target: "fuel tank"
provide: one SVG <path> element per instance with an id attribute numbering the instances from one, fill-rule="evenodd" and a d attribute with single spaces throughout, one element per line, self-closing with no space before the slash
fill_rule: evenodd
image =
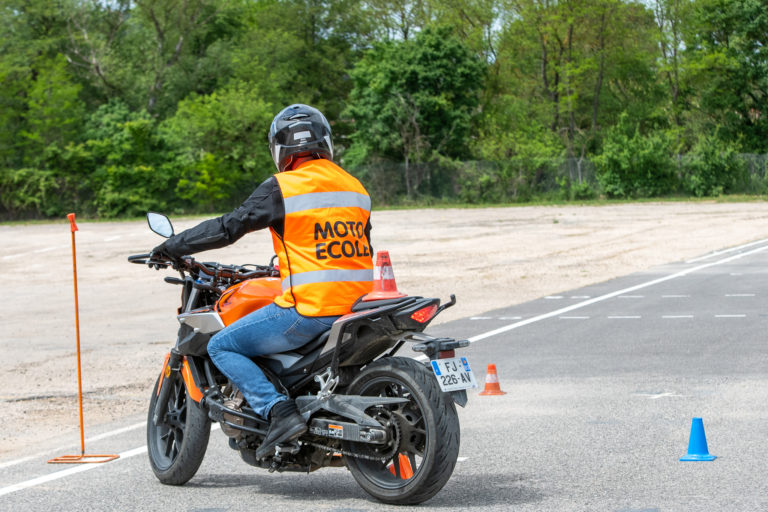
<path id="1" fill-rule="evenodd" d="M 281 282 L 278 277 L 261 277 L 247 280 L 232 286 L 223 293 L 216 304 L 215 309 L 218 313 L 224 325 L 227 326 L 244 316 L 273 302 L 274 298 L 282 293 Z"/>

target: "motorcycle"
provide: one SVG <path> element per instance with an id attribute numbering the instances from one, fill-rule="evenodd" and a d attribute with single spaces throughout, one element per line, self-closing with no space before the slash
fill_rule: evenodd
<path id="1" fill-rule="evenodd" d="M 218 422 L 232 449 L 237 450 L 245 463 L 268 470 L 309 472 L 325 467 L 347 467 L 358 484 L 372 497 L 389 504 L 418 504 L 433 497 L 449 480 L 459 455 L 460 427 L 456 407 L 467 405 L 467 389 L 478 386 L 466 357 L 457 357 L 454 351 L 469 345 L 469 341 L 429 336 L 422 331 L 443 310 L 455 304 L 455 295 L 442 305 L 440 299 L 411 296 L 374 300 L 357 299 L 350 313 L 337 319 L 328 331 L 298 349 L 254 359 L 278 391 L 294 399 L 309 429 L 295 441 L 277 445 L 272 453 L 259 459 L 255 454 L 268 429 L 268 421 L 254 413 L 239 390 L 213 365 L 205 347 L 216 332 L 269 303 L 283 291 L 274 256 L 268 265 L 229 265 L 198 261 L 188 255 L 176 260 L 159 259 L 147 253 L 129 256 L 128 261 L 157 269 L 173 268 L 180 277 L 164 277 L 165 282 L 181 286 L 181 304 L 177 316 L 180 325 L 175 345 L 166 355 L 150 399 L 147 422 L 148 457 L 153 472 L 162 484 L 183 485 L 195 475 L 205 455 L 213 422 Z M 173 236 L 173 224 L 164 214 L 148 213 L 149 229 L 164 237 Z M 406 344 L 426 362 L 394 355 Z"/>

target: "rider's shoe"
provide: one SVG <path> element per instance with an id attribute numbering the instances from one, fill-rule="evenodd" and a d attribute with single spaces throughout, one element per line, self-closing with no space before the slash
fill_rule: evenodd
<path id="1" fill-rule="evenodd" d="M 265 437 L 259 448 L 255 452 L 256 459 L 261 459 L 272 452 L 277 444 L 294 440 L 307 431 L 307 426 L 303 418 L 299 413 L 294 400 L 289 399 L 284 401 L 279 402 L 273 406 L 269 413 L 270 421 L 269 428 Z"/>

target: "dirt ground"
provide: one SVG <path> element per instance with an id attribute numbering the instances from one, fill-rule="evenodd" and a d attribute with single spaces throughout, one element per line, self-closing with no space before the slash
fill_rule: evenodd
<path id="1" fill-rule="evenodd" d="M 768 237 L 768 203 L 633 203 L 607 206 L 569 206 L 385 211 L 373 212 L 373 248 L 390 252 L 399 289 L 410 294 L 446 298 L 453 292 L 458 297 L 458 305 L 445 311 L 435 323 L 474 315 L 667 263 L 692 258 L 720 249 Z M 69 224 L 65 223 L 0 225 L 0 259 L 6 305 L 0 345 L 5 363 L 2 367 L 0 463 L 54 446 L 79 445 L 71 243 Z M 163 276 L 172 274 L 127 263 L 127 255 L 146 252 L 162 240 L 142 222 L 78 222 L 77 251 L 86 435 L 106 430 L 116 420 L 131 416 L 135 419 L 146 410 L 149 394 L 164 356 L 175 338 L 179 288 L 162 282 Z M 273 253 L 268 233 L 250 233 L 233 247 L 205 253 L 205 259 L 231 263 L 266 263 Z M 199 219 L 176 221 L 177 231 L 194 225 Z"/>

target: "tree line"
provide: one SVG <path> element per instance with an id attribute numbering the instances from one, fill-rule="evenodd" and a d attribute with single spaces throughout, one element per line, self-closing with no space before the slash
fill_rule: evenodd
<path id="1" fill-rule="evenodd" d="M 257 184 L 275 171 L 265 143 L 270 120 L 283 106 L 302 101 L 321 109 L 332 123 L 339 162 L 362 179 L 379 204 L 442 199 L 481 202 L 526 201 L 554 183 L 561 198 L 648 197 L 672 194 L 715 195 L 745 189 L 762 192 L 765 184 L 747 173 L 742 153 L 766 154 L 768 130 L 768 1 L 751 0 L 455 0 L 0 0 L 0 215 L 4 218 L 52 217 L 71 211 L 106 217 L 141 215 L 148 210 L 175 212 L 221 212 L 241 202 Z M 581 170 L 587 161 L 595 171 L 587 180 Z M 566 161 L 572 164 L 570 173 L 561 172 Z"/>

